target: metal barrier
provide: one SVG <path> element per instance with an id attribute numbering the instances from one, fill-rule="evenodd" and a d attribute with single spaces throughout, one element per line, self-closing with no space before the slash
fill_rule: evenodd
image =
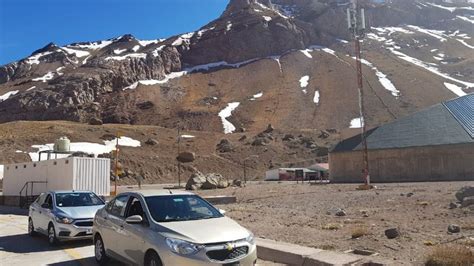
<path id="1" fill-rule="evenodd" d="M 27 181 L 22 188 L 19 193 L 20 199 L 20 207 L 23 208 L 29 208 L 29 206 L 33 203 L 36 198 L 37 195 L 33 195 L 34 191 L 34 185 L 37 184 L 47 184 L 47 181 Z M 23 192 L 25 192 L 25 194 L 23 197 Z"/>

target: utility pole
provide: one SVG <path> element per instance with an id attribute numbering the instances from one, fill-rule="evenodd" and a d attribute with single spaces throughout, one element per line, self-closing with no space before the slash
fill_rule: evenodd
<path id="1" fill-rule="evenodd" d="M 360 42 L 364 39 L 365 35 L 366 28 L 365 17 L 365 10 L 360 7 L 357 0 L 351 0 L 351 7 L 347 9 L 347 18 L 349 31 L 350 31 L 354 40 L 355 48 L 356 60 L 357 78 L 359 97 L 359 104 L 361 124 L 361 136 L 363 152 L 363 165 L 362 174 L 367 188 L 370 188 L 369 159 L 368 158 L 367 133 L 367 129 L 366 126 L 364 97 L 363 80 L 361 58 L 361 51 Z"/>
<path id="2" fill-rule="evenodd" d="M 120 135 L 118 132 L 116 138 L 116 142 L 115 149 L 116 147 L 115 154 L 115 170 L 114 187 L 114 196 L 118 195 L 117 194 L 117 181 L 119 177 L 119 169 L 118 165 L 119 161 L 119 141 Z"/>
<path id="3" fill-rule="evenodd" d="M 178 129 L 178 135 L 177 139 L 178 151 L 178 159 L 181 152 L 180 150 L 181 136 L 181 129 L 179 124 Z M 178 160 L 178 186 L 180 189 L 181 185 L 181 163 L 179 159 Z"/>

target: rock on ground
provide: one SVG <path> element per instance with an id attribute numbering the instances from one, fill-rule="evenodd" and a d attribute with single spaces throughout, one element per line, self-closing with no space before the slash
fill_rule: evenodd
<path id="1" fill-rule="evenodd" d="M 385 229 L 385 234 L 388 239 L 392 239 L 397 238 L 400 234 L 399 230 L 396 228 L 391 228 L 386 230 Z"/>
<path id="2" fill-rule="evenodd" d="M 187 163 L 192 162 L 194 161 L 196 157 L 195 153 L 191 152 L 181 152 L 176 159 L 180 162 L 183 163 Z"/>
<path id="3" fill-rule="evenodd" d="M 474 197 L 474 186 L 466 186 L 464 187 L 463 187 L 459 190 L 456 192 L 455 197 L 461 202 L 463 202 L 464 198 L 469 197 Z"/>

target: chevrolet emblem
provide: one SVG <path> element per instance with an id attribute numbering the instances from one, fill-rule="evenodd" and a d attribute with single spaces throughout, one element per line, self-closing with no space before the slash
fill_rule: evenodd
<path id="1" fill-rule="evenodd" d="M 225 246 L 228 251 L 232 251 L 234 249 L 234 245 L 230 243 L 227 243 L 226 246 Z"/>

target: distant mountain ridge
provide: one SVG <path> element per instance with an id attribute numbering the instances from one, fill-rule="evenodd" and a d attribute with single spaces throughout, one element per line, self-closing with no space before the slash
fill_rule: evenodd
<path id="1" fill-rule="evenodd" d="M 295 127 L 294 117 L 302 117 L 301 128 L 349 128 L 350 121 L 357 118 L 357 99 L 339 90 L 353 88 L 352 49 L 345 19 L 345 11 L 349 1 L 275 0 L 232 0 L 220 17 L 196 31 L 158 40 L 139 40 L 130 34 L 103 41 L 75 43 L 61 47 L 51 43 L 36 51 L 29 57 L 0 67 L 0 122 L 20 120 L 64 120 L 88 122 L 92 119 L 99 119 L 107 123 L 151 124 L 172 127 L 182 124 L 191 129 L 222 131 L 222 118 L 218 113 L 232 102 L 243 103 L 228 118 L 240 129 L 261 129 L 269 121 L 283 128 Z M 373 104 L 373 111 L 367 122 L 375 125 L 460 94 L 472 92 L 474 79 L 473 70 L 474 5 L 466 2 L 447 3 L 443 1 L 400 0 L 396 1 L 360 1 L 367 11 L 367 20 L 371 30 L 364 44 L 368 58 L 365 63 L 368 72 L 366 79 L 373 91 L 368 102 Z M 277 115 L 281 107 L 294 114 Z M 336 108 L 347 109 L 334 117 Z M 262 106 L 244 107 L 260 101 Z M 412 84 L 408 83 L 407 76 L 413 76 Z M 261 92 L 263 96 L 250 100 Z"/>

